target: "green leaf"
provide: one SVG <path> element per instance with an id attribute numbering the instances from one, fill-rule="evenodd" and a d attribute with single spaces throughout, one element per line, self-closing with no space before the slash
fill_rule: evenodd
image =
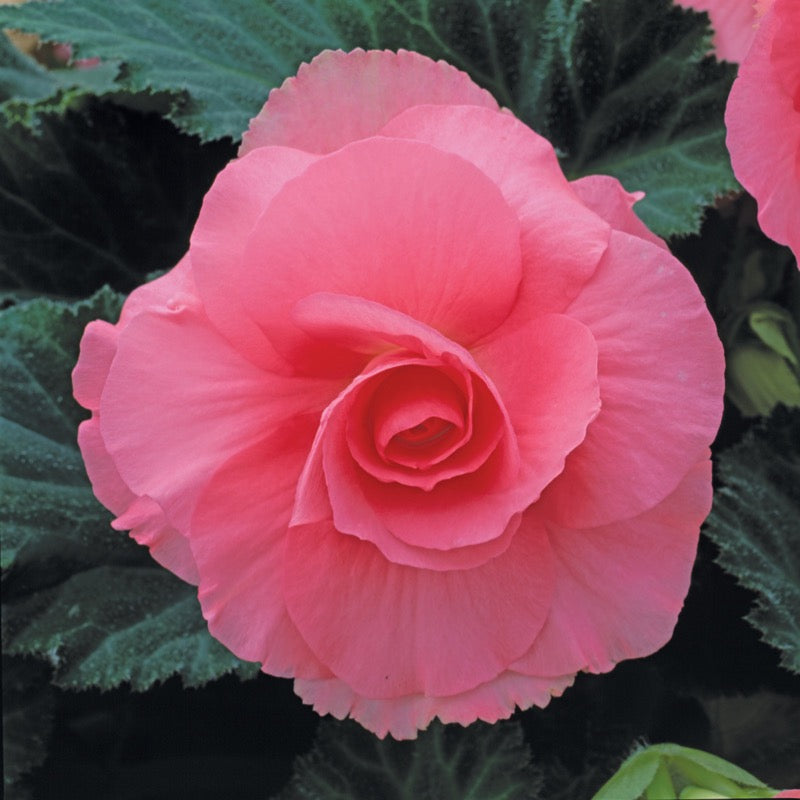
<path id="1" fill-rule="evenodd" d="M 56 685 L 72 688 L 113 687 L 127 680 L 138 690 L 178 673 L 187 685 L 198 685 L 233 670 L 242 676 L 256 674 L 257 666 L 240 662 L 209 635 L 192 587 L 154 565 L 145 550 L 109 527 L 110 516 L 93 497 L 76 444 L 76 426 L 85 413 L 72 401 L 70 373 L 77 358 L 79 341 L 86 323 L 96 318 L 116 319 L 122 297 L 106 288 L 86 301 L 70 304 L 40 298 L 0 311 L 0 370 L 5 381 L 0 401 L 0 525 L 3 560 L 3 642 L 6 653 L 46 657 L 52 665 Z"/>
<path id="2" fill-rule="evenodd" d="M 679 9 L 668 0 L 605 0 L 584 6 L 579 29 L 571 44 L 571 63 L 564 55 L 551 69 L 558 77 L 548 103 L 540 106 L 529 117 L 533 127 L 547 135 L 565 155 L 564 166 L 570 175 L 609 174 L 618 178 L 628 191 L 643 190 L 647 196 L 635 209 L 650 229 L 664 237 L 698 232 L 704 209 L 717 197 L 738 189 L 725 146 L 724 106 L 736 71 L 734 65 L 718 63 L 705 55 L 710 50 L 710 30 L 705 16 Z"/>
<path id="3" fill-rule="evenodd" d="M 123 292 L 133 289 L 151 270 L 171 268 L 183 254 L 203 196 L 215 175 L 232 153 L 224 144 L 201 146 L 196 140 L 178 133 L 173 126 L 153 116 L 146 117 L 99 102 L 81 113 L 70 112 L 62 119 L 49 117 L 42 120 L 36 136 L 22 127 L 0 127 L 0 287 L 62 295 L 84 296 L 107 282 Z"/>
<path id="4" fill-rule="evenodd" d="M 539 797 L 540 779 L 530 764 L 530 756 L 518 723 L 502 722 L 491 725 L 478 722 L 466 728 L 434 722 L 413 741 L 379 740 L 356 723 L 324 720 L 320 725 L 316 744 L 309 754 L 298 759 L 292 781 L 280 796 L 281 800 L 349 800 L 355 798 L 389 800 L 529 800 Z"/>
<path id="5" fill-rule="evenodd" d="M 657 754 L 645 749 L 637 752 L 632 755 L 624 762 L 620 768 L 601 788 L 593 797 L 592 800 L 635 800 L 643 796 L 647 788 L 654 779 L 659 768 L 660 760 Z"/>
<path id="6" fill-rule="evenodd" d="M 242 677 L 253 677 L 258 666 L 242 662 L 209 635 L 196 598 L 196 591 L 160 567 L 123 567 L 101 566 L 74 574 L 55 587 L 38 591 L 10 605 L 6 611 L 5 650 L 12 654 L 29 654 L 46 658 L 53 667 L 53 681 L 58 687 L 74 689 L 93 687 L 108 689 L 128 681 L 134 690 L 144 690 L 174 674 L 180 674 L 185 686 L 198 686 L 234 670 Z"/>
<path id="7" fill-rule="evenodd" d="M 182 128 L 206 138 L 239 137 L 272 88 L 324 48 L 410 48 L 447 61 L 464 70 L 535 129 L 551 138 L 565 157 L 565 166 L 573 177 L 602 172 L 618 177 L 628 190 L 644 190 L 648 195 L 641 205 L 641 217 L 661 236 L 697 231 L 704 206 L 737 187 L 725 149 L 723 111 L 735 68 L 704 57 L 711 45 L 707 17 L 673 7 L 669 0 L 605 0 L 601 4 L 577 0 L 448 0 L 231 0 L 222 7 L 214 0 L 141 0 L 121 5 L 98 0 L 64 0 L 60 2 L 30 2 L 14 9 L 0 8 L 0 23 L 38 32 L 46 39 L 75 42 L 79 55 L 125 62 L 116 86 L 131 92 L 168 91 L 175 101 L 169 116 Z"/>
<path id="8" fill-rule="evenodd" d="M 722 485 L 715 495 L 714 506 L 705 531 L 719 548 L 718 562 L 743 585 L 756 593 L 756 603 L 747 618 L 761 633 L 764 640 L 781 651 L 781 665 L 800 674 L 800 500 L 800 411 L 779 407 L 765 423 L 750 430 L 741 443 L 724 452 L 719 459 L 719 475 Z"/>
<path id="9" fill-rule="evenodd" d="M 106 62 L 92 69 L 75 69 L 67 68 L 48 70 L 13 46 L 6 36 L 0 34 L 0 112 L 8 123 L 17 123 L 36 127 L 39 113 L 52 111 L 63 112 L 83 96 L 104 94 L 114 90 L 119 64 Z"/>

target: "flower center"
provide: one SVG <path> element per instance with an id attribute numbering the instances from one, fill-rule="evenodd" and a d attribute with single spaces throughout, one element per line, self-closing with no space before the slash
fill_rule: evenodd
<path id="1" fill-rule="evenodd" d="M 429 417 L 422 422 L 397 434 L 393 437 L 392 442 L 398 445 L 413 448 L 421 448 L 432 444 L 443 438 L 455 427 L 453 423 L 437 417 Z"/>

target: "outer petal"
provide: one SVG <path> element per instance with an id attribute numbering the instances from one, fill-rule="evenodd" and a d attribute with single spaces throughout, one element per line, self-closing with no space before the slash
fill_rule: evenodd
<path id="1" fill-rule="evenodd" d="M 693 466 L 675 491 L 656 507 L 632 519 L 586 530 L 573 530 L 547 525 L 557 565 L 555 591 L 547 622 L 530 651 L 522 659 L 510 664 L 510 668 L 531 675 L 561 674 L 583 670 L 605 672 L 624 659 L 648 655 L 663 646 L 670 638 L 688 588 L 701 524 L 711 507 L 711 464 L 707 457 Z M 537 525 L 534 512 L 524 522 L 518 536 L 523 534 L 526 521 Z"/>
<path id="2" fill-rule="evenodd" d="M 154 280 L 137 287 L 128 297 L 123 305 L 118 326 L 122 330 L 132 318 L 145 311 L 150 310 L 164 309 L 169 304 L 186 304 L 190 302 L 189 298 L 197 295 L 190 256 L 188 252 L 175 266 L 164 275 Z"/>
<path id="3" fill-rule="evenodd" d="M 789 72 L 785 63 L 779 71 L 771 60 L 772 44 L 781 25 L 792 25 L 793 19 L 784 19 L 778 12 L 791 6 L 777 1 L 764 17 L 749 53 L 741 66 L 731 91 L 726 109 L 727 143 L 736 177 L 758 202 L 760 226 L 768 236 L 791 247 L 796 257 L 800 260 L 800 106 L 795 104 L 795 97 L 783 84 L 783 72 Z M 800 49 L 795 43 L 793 56 L 800 66 Z M 794 90 L 800 92 L 800 84 Z"/>
<path id="4" fill-rule="evenodd" d="M 198 595 L 210 632 L 241 659 L 261 661 L 263 670 L 273 675 L 324 678 L 332 675 L 313 655 L 286 613 L 282 590 L 286 539 L 296 483 L 316 426 L 314 417 L 296 417 L 270 436 L 234 456 L 216 472 L 203 492 L 192 518 L 190 542 L 201 576 Z"/>
<path id="5" fill-rule="evenodd" d="M 150 498 L 136 496 L 122 480 L 105 446 L 100 431 L 99 419 L 95 413 L 92 418 L 81 423 L 78 433 L 78 442 L 95 495 L 101 503 L 118 516 L 113 524 L 116 529 L 130 529 L 131 535 L 138 543 L 149 547 L 152 557 L 159 563 L 186 581 L 197 584 L 198 578 L 197 570 L 188 543 L 184 537 L 169 524 L 160 506 Z"/>
<path id="6" fill-rule="evenodd" d="M 359 694 L 386 699 L 410 694 L 447 695 L 466 691 L 496 677 L 533 642 L 546 616 L 552 590 L 550 555 L 545 532 L 532 529 L 524 536 L 515 536 L 504 554 L 474 569 L 437 573 L 388 563 L 373 545 L 341 534 L 328 524 L 321 523 L 291 529 L 287 545 L 284 578 L 284 594 L 289 614 L 317 657 Z"/>
<path id="7" fill-rule="evenodd" d="M 491 681 L 464 693 L 443 697 L 428 697 L 424 695 L 413 695 L 388 699 L 377 699 L 358 696 L 349 686 L 336 678 L 317 680 L 295 680 L 295 692 L 320 714 L 329 713 L 340 719 L 350 716 L 381 738 L 388 734 L 397 739 L 414 739 L 436 716 L 444 723 L 456 723 L 467 726 L 478 719 L 491 723 L 510 717 L 516 707 L 526 709 L 533 705 L 545 707 L 552 696 L 559 696 L 574 681 L 574 675 L 536 678 L 507 671 Z"/>
<path id="8" fill-rule="evenodd" d="M 251 318 L 243 311 L 237 277 L 248 238 L 260 216 L 285 183 L 303 172 L 316 158 L 308 154 L 280 147 L 269 147 L 230 163 L 220 172 L 206 196 L 192 234 L 190 250 L 194 275 L 206 312 L 213 323 L 240 353 L 259 366 L 291 373 L 292 366 L 283 362 Z"/>
<path id="9" fill-rule="evenodd" d="M 495 185 L 482 172 L 463 159 L 415 142 L 375 138 L 352 144 L 312 164 L 301 176 L 285 185 L 258 222 L 249 239 L 238 280 L 243 306 L 284 356 L 294 364 L 304 358 L 299 349 L 309 341 L 295 330 L 289 318 L 296 301 L 314 292 L 333 292 L 362 297 L 401 311 L 465 345 L 501 325 L 515 302 L 520 280 L 519 223 Z M 307 369 L 318 372 L 330 368 L 331 356 L 325 352 L 304 357 Z"/>
<path id="10" fill-rule="evenodd" d="M 311 380 L 283 378 L 263 372 L 241 356 L 216 332 L 200 309 L 176 306 L 174 311 L 142 313 L 132 319 L 119 338 L 118 349 L 102 395 L 100 421 L 102 437 L 123 480 L 136 495 L 148 495 L 161 505 L 170 521 L 179 530 L 186 531 L 196 495 L 219 464 L 238 451 L 260 440 L 286 419 L 312 409 L 322 410 L 329 400 L 329 384 Z"/>
<path id="11" fill-rule="evenodd" d="M 467 75 L 442 61 L 435 62 L 415 52 L 365 51 L 358 49 L 351 52 L 325 51 L 299 68 L 297 76 L 287 79 L 281 87 L 272 91 L 267 102 L 244 135 L 240 155 L 266 145 L 284 145 L 316 153 L 328 153 L 356 140 L 373 136 L 390 119 L 407 108 L 419 104 L 473 104 L 496 109 L 497 103 L 488 92 L 475 85 Z"/>
<path id="12" fill-rule="evenodd" d="M 721 417 L 724 382 L 724 359 L 719 339 L 702 297 L 687 270 L 672 256 L 646 241 L 615 231 L 603 263 L 567 312 L 590 328 L 598 344 L 601 411 L 589 428 L 584 442 L 569 456 L 563 473 L 545 490 L 538 508 L 559 524 L 571 528 L 591 527 L 627 518 L 654 506 L 671 493 L 712 442 Z M 680 402 L 676 402 L 676 387 L 680 387 Z"/>
<path id="13" fill-rule="evenodd" d="M 171 304 L 185 302 L 196 293 L 189 260 L 187 253 L 175 267 L 162 277 L 138 287 L 127 298 L 122 308 L 119 321 L 115 326 L 100 319 L 87 324 L 80 345 L 80 356 L 72 374 L 74 397 L 84 407 L 95 412 L 99 408 L 100 398 L 117 346 L 118 333 L 124 329 L 132 318 L 146 310 L 164 310 Z"/>
<path id="14" fill-rule="evenodd" d="M 419 106 L 403 113 L 384 127 L 381 134 L 426 142 L 444 151 L 458 155 L 474 164 L 495 183 L 520 220 L 523 276 L 515 317 L 524 322 L 537 313 L 563 311 L 594 271 L 608 244 L 609 226 L 579 200 L 563 175 L 551 144 L 510 114 L 469 106 Z"/>
<path id="15" fill-rule="evenodd" d="M 98 411 L 103 388 L 116 352 L 119 327 L 102 320 L 94 320 L 87 325 L 81 339 L 79 360 L 72 372 L 73 392 L 76 401 L 87 410 Z"/>
<path id="16" fill-rule="evenodd" d="M 615 229 L 639 237 L 656 245 L 669 252 L 667 245 L 661 238 L 652 233 L 633 211 L 633 205 L 645 196 L 643 192 L 628 193 L 616 178 L 603 175 L 592 175 L 571 182 L 572 188 L 585 205 L 604 219 Z"/>

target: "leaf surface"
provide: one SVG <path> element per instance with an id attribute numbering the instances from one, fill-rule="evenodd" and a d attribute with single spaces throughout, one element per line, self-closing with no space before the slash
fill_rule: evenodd
<path id="1" fill-rule="evenodd" d="M 115 86 L 129 92 L 167 92 L 174 99 L 169 115 L 181 128 L 209 139 L 229 136 L 238 139 L 274 87 L 325 48 L 409 48 L 445 60 L 462 69 L 557 146 L 570 176 L 604 173 L 618 177 L 629 191 L 644 190 L 648 195 L 639 208 L 642 218 L 658 235 L 669 236 L 698 231 L 703 209 L 718 196 L 737 189 L 725 146 L 724 105 L 736 69 L 705 56 L 711 47 L 707 17 L 676 8 L 667 0 L 605 0 L 602 4 L 579 0 L 331 0 L 230 0 L 223 7 L 213 0 L 141 0 L 135 3 L 109 4 L 103 0 L 39 1 L 0 11 L 0 23 L 38 32 L 46 39 L 73 42 L 78 56 L 125 63 Z"/>
<path id="2" fill-rule="evenodd" d="M 756 593 L 756 603 L 746 618 L 761 632 L 764 640 L 781 652 L 781 665 L 796 673 L 800 673 L 800 411 L 779 407 L 765 423 L 749 431 L 741 442 L 723 453 L 719 460 L 719 476 L 723 484 L 716 492 L 712 512 L 705 531 L 719 548 L 718 562 L 744 586 Z"/>

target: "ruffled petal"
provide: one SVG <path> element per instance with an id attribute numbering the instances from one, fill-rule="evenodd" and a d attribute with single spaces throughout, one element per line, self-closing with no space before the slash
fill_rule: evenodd
<path id="1" fill-rule="evenodd" d="M 439 718 L 444 724 L 456 723 L 466 726 L 479 719 L 489 723 L 508 718 L 517 708 L 524 710 L 534 705 L 544 708 L 552 696 L 559 696 L 574 680 L 574 675 L 551 677 L 534 677 L 506 671 L 489 682 L 463 693 L 444 697 L 428 697 L 424 695 L 413 695 L 388 699 L 378 699 L 359 696 L 348 686 L 337 678 L 295 681 L 295 692 L 320 714 L 330 714 L 339 719 L 349 716 L 381 738 L 389 735 L 396 739 L 414 739 L 420 730 L 424 730 L 434 718 Z"/>
<path id="2" fill-rule="evenodd" d="M 605 672 L 624 659 L 646 656 L 663 646 L 670 638 L 688 589 L 701 525 L 711 507 L 711 463 L 706 454 L 705 459 L 694 465 L 674 492 L 654 508 L 634 518 L 591 529 L 571 530 L 547 524 L 556 563 L 556 587 L 547 622 L 530 651 L 522 658 L 510 664 L 510 669 L 532 675 L 564 674 L 581 670 Z M 538 525 L 534 511 L 516 535 L 523 536 L 527 522 Z"/>
<path id="3" fill-rule="evenodd" d="M 418 53 L 401 50 L 397 52 L 357 49 L 348 53 L 328 50 L 315 57 L 310 63 L 301 65 L 296 76 L 287 79 L 280 88 L 271 91 L 267 102 L 244 134 L 240 156 L 265 145 L 285 145 L 315 153 L 329 153 L 353 141 L 375 135 L 384 124 L 406 108 L 420 104 L 472 104 L 497 109 L 497 103 L 490 94 L 473 83 L 467 74 L 442 61 L 434 61 Z"/>
<path id="4" fill-rule="evenodd" d="M 130 530 L 130 534 L 137 543 L 148 547 L 153 558 L 159 563 L 189 583 L 197 584 L 198 578 L 197 570 L 188 543 L 184 537 L 169 524 L 160 506 L 149 497 L 137 497 L 122 480 L 106 448 L 101 435 L 98 415 L 94 414 L 92 418 L 81 423 L 78 432 L 78 443 L 93 490 L 99 501 L 118 517 L 112 524 L 117 530 Z"/>
<path id="5" fill-rule="evenodd" d="M 522 323 L 538 313 L 562 311 L 577 294 L 594 271 L 607 246 L 610 230 L 608 225 L 580 201 L 563 175 L 551 144 L 510 114 L 469 106 L 419 106 L 402 113 L 383 128 L 382 135 L 411 139 L 427 143 L 443 151 L 455 154 L 471 162 L 495 183 L 520 221 L 523 274 L 515 315 Z"/>
<path id="6" fill-rule="evenodd" d="M 282 593 L 286 537 L 296 483 L 316 426 L 314 417 L 299 417 L 286 422 L 280 430 L 236 455 L 215 472 L 202 494 L 192 517 L 190 543 L 201 576 L 198 595 L 211 634 L 242 659 L 261 662 L 263 670 L 274 675 L 319 679 L 332 676 L 310 650 L 287 615 Z"/>
<path id="7" fill-rule="evenodd" d="M 475 569 L 445 572 L 409 568 L 388 562 L 373 545 L 339 533 L 330 524 L 322 523 L 292 528 L 287 541 L 284 577 L 284 594 L 289 614 L 307 643 L 332 672 L 358 693 L 369 697 L 390 698 L 411 694 L 446 695 L 467 691 L 496 677 L 532 644 L 545 618 L 553 589 L 549 548 L 544 530 L 529 529 L 524 536 L 515 536 L 506 552 Z"/>
<path id="8" fill-rule="evenodd" d="M 196 496 L 216 468 L 236 452 L 256 442 L 296 414 L 323 408 L 340 387 L 309 379 L 283 378 L 263 372 L 239 354 L 210 324 L 200 308 L 175 306 L 173 311 L 142 313 L 133 318 L 119 336 L 118 349 L 102 395 L 100 421 L 102 437 L 122 478 L 136 495 L 148 495 L 161 505 L 172 525 L 185 532 Z"/>
<path id="9" fill-rule="evenodd" d="M 538 508 L 559 524 L 570 528 L 591 527 L 627 518 L 653 507 L 671 493 L 713 440 L 721 418 L 724 383 L 724 356 L 714 325 L 700 293 L 687 270 L 672 256 L 646 241 L 615 231 L 601 266 L 566 313 L 587 325 L 597 342 L 601 411 L 588 429 L 584 443 L 569 455 L 564 471 L 544 492 Z"/>

